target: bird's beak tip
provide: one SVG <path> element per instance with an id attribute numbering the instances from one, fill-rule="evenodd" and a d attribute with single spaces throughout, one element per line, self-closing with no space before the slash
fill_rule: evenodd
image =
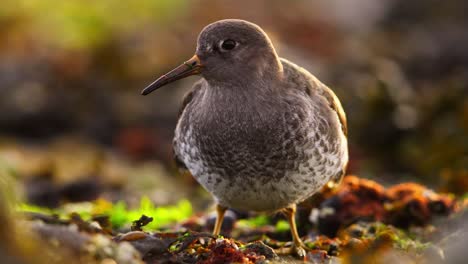
<path id="1" fill-rule="evenodd" d="M 199 74 L 202 66 L 199 59 L 197 55 L 195 55 L 189 60 L 185 62 L 181 65 L 164 75 L 159 78 L 147 87 L 141 91 L 141 95 L 146 95 L 159 88 L 169 83 L 186 77 L 195 74 Z"/>

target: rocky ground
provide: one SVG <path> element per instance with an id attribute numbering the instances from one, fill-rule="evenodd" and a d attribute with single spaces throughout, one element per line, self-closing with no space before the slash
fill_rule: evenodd
<path id="1" fill-rule="evenodd" d="M 214 214 L 193 213 L 190 202 L 183 201 L 174 206 L 156 207 L 146 198 L 140 201 L 140 208 L 128 209 L 125 204 L 113 204 L 103 199 L 66 205 L 51 209 L 25 204 L 15 207 L 13 219 L 4 219 L 8 224 L 2 226 L 2 250 L 8 253 L 7 260 L 20 259 L 24 263 L 52 262 L 57 263 L 265 263 L 292 263 L 304 261 L 289 253 L 290 242 L 289 225 L 279 214 L 267 215 L 228 211 L 221 236 L 213 236 L 210 232 L 214 223 Z M 300 233 L 307 247 L 307 255 L 304 260 L 310 263 L 397 263 L 457 263 L 466 255 L 461 246 L 466 241 L 468 212 L 466 199 L 438 193 L 416 183 L 406 183 L 385 187 L 376 182 L 354 176 L 346 176 L 339 188 L 326 189 L 301 205 L 297 217 Z"/>

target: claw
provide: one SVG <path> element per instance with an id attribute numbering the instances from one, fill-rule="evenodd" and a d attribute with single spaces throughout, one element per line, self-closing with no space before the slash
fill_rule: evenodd
<path id="1" fill-rule="evenodd" d="M 300 245 L 296 245 L 292 246 L 290 250 L 291 250 L 291 254 L 297 256 L 302 259 L 305 260 L 307 252 L 306 251 L 304 247 Z"/>
<path id="2" fill-rule="evenodd" d="M 279 248 L 274 250 L 276 254 L 281 255 L 291 255 L 297 257 L 298 257 L 303 260 L 307 259 L 306 258 L 307 253 L 306 248 L 304 245 L 296 245 L 294 244 L 289 247 L 287 247 Z"/>

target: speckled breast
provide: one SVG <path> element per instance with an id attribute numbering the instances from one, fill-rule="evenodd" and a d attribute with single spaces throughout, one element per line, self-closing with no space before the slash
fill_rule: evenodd
<path id="1" fill-rule="evenodd" d="M 347 144 L 337 119 L 327 119 L 320 115 L 316 105 L 305 103 L 302 107 L 285 102 L 282 106 L 269 109 L 267 114 L 263 113 L 258 115 L 252 114 L 251 111 L 264 111 L 260 109 L 245 109 L 246 113 L 239 113 L 242 109 L 227 109 L 216 115 L 195 112 L 194 108 L 188 108 L 181 117 L 176 130 L 174 142 L 174 151 L 198 182 L 213 195 L 217 203 L 227 207 L 243 210 L 266 211 L 273 211 L 304 200 L 317 191 L 333 177 L 341 173 L 347 161 Z"/>

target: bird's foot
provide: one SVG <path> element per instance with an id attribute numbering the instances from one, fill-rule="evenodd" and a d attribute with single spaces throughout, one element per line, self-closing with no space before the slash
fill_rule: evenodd
<path id="1" fill-rule="evenodd" d="M 291 254 L 305 260 L 307 252 L 306 253 L 305 245 L 301 243 L 302 244 L 293 244 L 290 249 L 290 254 Z"/>
<path id="2" fill-rule="evenodd" d="M 276 253 L 279 255 L 292 255 L 300 258 L 301 259 L 305 260 L 307 252 L 306 250 L 306 246 L 302 243 L 298 244 L 294 244 L 289 247 L 285 247 L 277 249 L 275 249 L 275 253 Z"/>

